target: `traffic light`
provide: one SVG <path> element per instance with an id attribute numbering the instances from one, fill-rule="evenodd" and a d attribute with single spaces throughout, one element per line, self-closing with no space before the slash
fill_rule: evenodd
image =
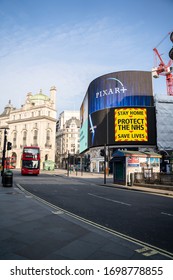
<path id="1" fill-rule="evenodd" d="M 100 156 L 105 156 L 105 151 L 106 150 L 102 149 L 100 151 Z"/>
<path id="2" fill-rule="evenodd" d="M 169 56 L 173 61 L 173 46 L 169 52 Z M 172 42 L 173 44 L 173 31 L 170 35 L 170 39 Z"/>
<path id="3" fill-rule="evenodd" d="M 12 143 L 11 142 L 7 142 L 7 150 L 11 150 L 12 148 Z"/>
<path id="4" fill-rule="evenodd" d="M 169 52 L 169 56 L 173 61 L 173 46 Z"/>

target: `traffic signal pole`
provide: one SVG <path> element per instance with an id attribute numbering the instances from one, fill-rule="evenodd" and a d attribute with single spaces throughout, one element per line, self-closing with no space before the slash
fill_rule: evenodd
<path id="1" fill-rule="evenodd" d="M 103 156 L 104 158 L 104 184 L 106 184 L 106 176 L 107 162 L 107 157 L 108 159 L 106 149 L 106 143 L 104 146 L 104 149 L 101 149 L 100 152 L 100 156 Z"/>
<path id="2" fill-rule="evenodd" d="M 173 61 L 173 46 L 169 52 L 169 56 Z M 171 42 L 173 43 L 173 32 L 171 32 L 170 37 Z"/>
<path id="3" fill-rule="evenodd" d="M 1 169 L 2 183 L 3 181 L 4 168 L 5 160 L 6 149 L 7 137 L 7 130 L 5 127 L 4 132 L 4 143 L 3 147 L 2 162 L 2 171 Z"/>
<path id="4" fill-rule="evenodd" d="M 106 145 L 104 145 L 104 184 L 106 184 Z"/>

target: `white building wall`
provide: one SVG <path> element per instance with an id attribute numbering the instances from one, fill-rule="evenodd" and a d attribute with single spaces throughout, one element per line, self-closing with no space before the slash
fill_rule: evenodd
<path id="1" fill-rule="evenodd" d="M 54 100 L 45 95 L 40 92 L 39 94 L 33 95 L 30 92 L 27 96 L 25 104 L 19 109 L 15 109 L 9 104 L 5 107 L 10 108 L 9 112 L 7 109 L 0 116 L 0 123 L 1 139 L 2 137 L 0 152 L 2 157 L 3 143 L 3 131 L 1 128 L 5 126 L 9 128 L 8 130 L 7 141 L 12 142 L 12 150 L 8 151 L 8 156 L 11 156 L 14 152 L 17 156 L 17 162 L 16 167 L 20 169 L 20 161 L 23 147 L 24 143 L 24 132 L 26 132 L 26 146 L 34 145 L 34 130 L 38 131 L 37 132 L 37 143 L 40 148 L 41 152 L 41 168 L 43 167 L 43 163 L 47 156 L 47 159 L 55 161 L 55 152 L 56 130 L 56 121 L 55 98 L 55 86 L 53 92 L 53 96 Z M 14 136 L 16 132 L 16 145 L 14 145 Z M 49 131 L 49 139 L 47 139 L 47 131 Z"/>

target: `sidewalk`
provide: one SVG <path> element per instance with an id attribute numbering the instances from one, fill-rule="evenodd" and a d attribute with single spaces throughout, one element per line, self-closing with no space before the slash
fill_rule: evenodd
<path id="1" fill-rule="evenodd" d="M 167 260 L 173 258 L 162 252 L 158 252 L 156 248 L 152 248 L 135 240 L 122 236 L 115 232 L 111 232 L 103 228 L 97 226 L 91 223 L 87 223 L 81 219 L 77 219 L 72 215 L 66 213 L 50 204 L 46 204 L 22 191 L 13 183 L 13 187 L 6 188 L 0 185 L 0 211 L 1 215 L 0 220 L 0 260 L 89 260 L 140 260 L 144 259 L 151 260 Z M 93 183 L 95 183 L 102 179 L 102 176 L 83 174 L 84 178 Z M 53 176 L 68 176 L 62 172 L 55 171 Z"/>
<path id="2" fill-rule="evenodd" d="M 69 174 L 68 176 L 67 170 L 61 169 L 56 169 L 53 171 L 41 171 L 44 173 L 49 174 L 53 174 L 56 176 L 63 176 L 67 177 L 72 178 L 83 180 L 97 184 L 101 184 L 106 186 L 111 187 L 126 189 L 140 191 L 148 192 L 158 194 L 172 196 L 173 198 L 173 186 L 161 185 L 149 184 L 145 184 L 129 186 L 124 186 L 118 185 L 113 183 L 113 175 L 111 174 L 106 176 L 106 184 L 104 184 L 104 174 L 87 172 L 83 172 L 81 173 L 80 171 L 74 172 L 73 171 L 69 172 Z"/>

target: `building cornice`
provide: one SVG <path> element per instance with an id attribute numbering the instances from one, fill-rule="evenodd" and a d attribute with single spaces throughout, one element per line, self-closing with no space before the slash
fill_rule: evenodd
<path id="1" fill-rule="evenodd" d="M 13 124 L 25 122 L 25 123 L 28 122 L 32 122 L 40 120 L 46 120 L 51 121 L 56 123 L 57 120 L 54 118 L 47 116 L 39 116 L 35 117 L 25 118 L 14 120 L 10 120 L 6 122 L 9 124 Z"/>
<path id="2" fill-rule="evenodd" d="M 43 105 L 45 106 L 41 105 L 32 105 L 32 106 L 28 108 L 24 107 L 27 105 L 25 104 L 24 103 L 23 107 L 12 110 L 11 111 L 9 115 L 7 116 L 12 115 L 18 113 L 28 112 L 33 111 L 38 111 L 40 109 L 44 109 L 46 108 L 51 110 L 52 111 L 56 112 L 56 109 L 46 104 Z"/>

